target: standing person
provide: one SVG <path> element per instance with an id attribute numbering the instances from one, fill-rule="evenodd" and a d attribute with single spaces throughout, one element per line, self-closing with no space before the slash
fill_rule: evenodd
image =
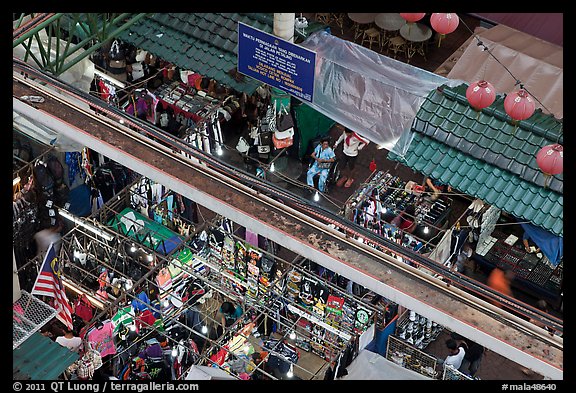
<path id="1" fill-rule="evenodd" d="M 60 243 L 62 237 L 61 232 L 63 228 L 63 223 L 61 219 L 58 219 L 57 224 L 48 228 L 43 229 L 35 233 L 33 237 L 36 243 L 36 253 L 41 261 L 43 260 L 49 247 L 51 243 L 54 243 L 54 248 L 56 255 L 59 255 Z"/>
<path id="2" fill-rule="evenodd" d="M 219 311 L 222 315 L 221 316 L 221 321 L 222 325 L 227 327 L 233 324 L 238 318 L 242 316 L 243 312 L 242 307 L 233 303 L 229 301 L 225 301 L 220 305 Z"/>
<path id="3" fill-rule="evenodd" d="M 331 164 L 335 161 L 336 156 L 334 152 L 329 146 L 330 138 L 326 136 L 321 138 L 320 144 L 316 146 L 311 156 L 314 162 L 307 172 L 307 184 L 312 187 L 314 187 L 314 176 L 319 173 L 320 177 L 318 183 L 318 188 L 320 192 L 325 192 L 325 184 L 328 177 Z"/>
<path id="4" fill-rule="evenodd" d="M 83 344 L 82 339 L 74 334 L 73 330 L 67 328 L 63 336 L 58 336 L 55 340 L 55 342 L 69 349 L 74 352 L 78 353 L 82 350 Z"/>
<path id="5" fill-rule="evenodd" d="M 449 353 L 443 361 L 439 362 L 444 365 L 452 365 L 456 369 L 460 368 L 466 352 L 463 346 L 459 346 L 457 341 L 452 338 L 446 340 L 446 345 Z"/>
<path id="6" fill-rule="evenodd" d="M 360 150 L 362 150 L 369 142 L 365 140 L 353 131 L 346 127 L 345 127 L 343 132 L 333 146 L 334 152 L 341 142 L 343 142 L 343 153 L 341 157 L 341 171 L 347 173 L 347 176 L 343 173 L 341 178 L 338 180 L 337 184 L 340 188 L 343 184 L 345 188 L 350 187 L 354 181 L 352 175 L 355 167 L 355 163 Z"/>
<path id="7" fill-rule="evenodd" d="M 492 271 L 488 277 L 487 281 L 487 285 L 499 292 L 505 295 L 512 297 L 513 295 L 511 288 L 511 282 L 514 277 L 514 272 L 510 269 L 503 270 L 497 267 L 495 267 Z M 491 303 L 497 306 L 501 307 L 503 305 L 501 303 L 495 300 L 490 300 Z"/>
<path id="8" fill-rule="evenodd" d="M 432 192 L 431 200 L 437 200 L 441 193 L 449 192 L 453 191 L 452 190 L 451 186 L 444 184 L 438 180 L 430 177 L 425 177 L 425 183 L 426 191 Z"/>
<path id="9" fill-rule="evenodd" d="M 459 371 L 472 377 L 475 377 L 480 365 L 485 351 L 484 347 L 475 342 L 471 341 L 460 335 L 454 332 L 450 336 L 455 340 L 456 340 L 459 346 L 463 346 L 465 350 L 465 355 L 460 366 Z"/>

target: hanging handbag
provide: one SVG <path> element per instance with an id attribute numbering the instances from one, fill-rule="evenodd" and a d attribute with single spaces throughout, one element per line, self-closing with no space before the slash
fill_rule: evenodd
<path id="1" fill-rule="evenodd" d="M 279 133 L 277 132 L 273 134 L 272 138 L 275 149 L 281 149 L 286 148 L 292 146 L 293 142 L 293 138 L 292 136 L 284 138 L 279 139 L 275 136 Z"/>
<path id="2" fill-rule="evenodd" d="M 279 113 L 278 111 L 276 127 L 278 131 L 285 131 L 289 129 L 294 127 L 294 123 L 293 118 L 290 112 L 282 105 L 281 106 Z"/>
<path id="3" fill-rule="evenodd" d="M 278 130 L 277 125 L 277 119 L 276 106 L 274 105 L 269 105 L 266 112 L 265 117 L 269 132 L 274 132 Z"/>

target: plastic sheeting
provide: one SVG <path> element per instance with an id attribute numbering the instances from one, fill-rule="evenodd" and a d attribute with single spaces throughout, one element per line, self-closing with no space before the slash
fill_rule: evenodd
<path id="1" fill-rule="evenodd" d="M 443 77 L 419 68 L 382 55 L 362 46 L 333 36 L 325 31 L 318 31 L 306 39 L 301 46 L 316 52 L 316 62 L 313 103 L 306 104 L 337 122 L 352 129 L 381 147 L 404 155 L 409 144 L 395 146 L 403 132 L 409 130 L 417 111 L 427 95 L 434 89 L 443 84 L 454 86 L 461 84 L 461 81 L 451 81 Z"/>
<path id="2" fill-rule="evenodd" d="M 432 378 L 423 375 L 411 370 L 407 369 L 388 360 L 383 356 L 367 350 L 362 350 L 349 366 L 346 369 L 348 373 L 346 376 L 340 378 L 340 380 L 432 380 Z"/>

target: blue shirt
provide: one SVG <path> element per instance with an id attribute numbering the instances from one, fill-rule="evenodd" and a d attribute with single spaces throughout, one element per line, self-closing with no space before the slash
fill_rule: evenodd
<path id="1" fill-rule="evenodd" d="M 329 147 L 323 150 L 321 144 L 319 144 L 314 150 L 316 158 L 318 158 L 324 160 L 328 160 L 336 157 L 336 156 L 333 150 Z M 315 160 L 313 164 L 314 168 L 318 168 L 318 161 Z"/>

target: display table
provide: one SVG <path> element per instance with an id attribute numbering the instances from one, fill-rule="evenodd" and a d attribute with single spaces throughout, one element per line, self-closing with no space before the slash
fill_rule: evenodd
<path id="1" fill-rule="evenodd" d="M 344 213 L 346 218 L 372 230 L 389 240 L 394 241 L 418 251 L 422 245 L 422 241 L 429 242 L 426 249 L 422 249 L 421 252 L 428 253 L 435 244 L 433 238 L 439 239 L 438 229 L 444 225 L 451 210 L 452 200 L 446 197 L 433 201 L 427 196 L 406 190 L 408 183 L 388 172 L 377 171 L 345 202 Z M 410 204 L 415 206 L 416 229 L 411 234 L 401 231 L 389 222 Z"/>
<path id="2" fill-rule="evenodd" d="M 174 111 L 175 115 L 180 115 L 191 119 L 196 122 L 200 120 L 213 109 L 215 103 L 219 101 L 205 95 L 203 92 L 198 92 L 192 87 L 179 82 L 172 82 L 163 85 L 154 91 L 155 95 L 164 109 L 170 108 Z"/>
<path id="3" fill-rule="evenodd" d="M 495 267 L 502 268 L 511 268 L 516 275 L 511 284 L 513 288 L 536 298 L 546 300 L 552 307 L 556 308 L 560 306 L 561 297 L 560 297 L 563 274 L 563 261 L 560 262 L 558 266 L 554 267 L 548 262 L 545 256 L 539 258 L 536 254 L 526 253 L 520 241 L 514 245 L 510 245 L 504 242 L 508 235 L 498 232 L 494 232 L 493 235 L 496 240 L 483 256 L 477 253 L 473 254 L 472 259 L 488 272 Z"/>

